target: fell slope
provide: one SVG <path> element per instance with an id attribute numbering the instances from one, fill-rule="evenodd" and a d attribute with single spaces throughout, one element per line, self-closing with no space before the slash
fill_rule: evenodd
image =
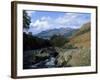
<path id="1" fill-rule="evenodd" d="M 87 23 L 83 25 L 80 29 L 80 30 L 75 33 L 75 35 L 71 38 L 69 43 L 72 44 L 77 47 L 90 47 L 91 34 L 90 36 L 91 32 L 90 31 L 90 23 Z"/>
<path id="2" fill-rule="evenodd" d="M 91 48 L 90 47 L 91 37 L 90 33 L 91 35 L 90 26 L 91 28 L 90 23 L 90 22 L 85 24 L 80 28 L 81 29 L 77 31 L 70 39 L 69 43 L 66 43 L 64 47 L 65 47 L 65 52 L 63 49 L 63 52 L 60 52 L 60 57 L 58 59 L 59 64 L 65 63 L 64 64 L 64 66 L 73 66 L 71 67 L 78 66 L 90 66 L 91 64 Z M 68 48 L 69 45 L 71 45 L 69 49 Z M 69 50 L 66 50 L 67 49 Z"/>

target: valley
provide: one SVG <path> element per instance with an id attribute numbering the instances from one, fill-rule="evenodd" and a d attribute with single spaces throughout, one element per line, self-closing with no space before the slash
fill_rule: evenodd
<path id="1" fill-rule="evenodd" d="M 44 31 L 34 36 L 32 35 L 29 36 L 29 35 L 24 34 L 24 39 L 23 44 L 24 48 L 23 48 L 24 50 L 23 55 L 24 53 L 23 64 L 24 62 L 23 66 L 24 65 L 23 69 L 32 69 L 47 68 L 70 67 L 86 66 L 90 66 L 91 64 L 91 46 L 90 41 L 91 43 L 91 36 L 90 34 L 91 30 L 90 28 L 91 26 L 89 21 L 88 23 L 86 23 L 79 29 L 67 29 L 61 28 L 63 29 L 58 29 L 46 31 Z"/>

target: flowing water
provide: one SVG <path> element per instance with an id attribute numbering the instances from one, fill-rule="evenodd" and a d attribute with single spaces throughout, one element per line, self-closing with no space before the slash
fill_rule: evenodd
<path id="1" fill-rule="evenodd" d="M 51 56 L 51 57 L 43 61 L 41 61 L 38 63 L 31 65 L 30 68 L 47 68 L 56 67 L 56 62 L 55 64 L 56 58 Z"/>

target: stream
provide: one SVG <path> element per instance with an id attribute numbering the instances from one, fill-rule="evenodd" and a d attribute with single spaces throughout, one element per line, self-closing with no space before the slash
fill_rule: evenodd
<path id="1" fill-rule="evenodd" d="M 56 62 L 56 58 L 51 56 L 50 55 L 49 59 L 47 59 L 43 61 L 41 61 L 38 63 L 31 65 L 30 68 L 49 68 L 56 67 L 56 63 L 54 62 Z"/>

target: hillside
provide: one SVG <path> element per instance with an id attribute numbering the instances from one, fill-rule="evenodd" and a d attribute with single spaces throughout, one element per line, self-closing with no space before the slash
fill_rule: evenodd
<path id="1" fill-rule="evenodd" d="M 24 69 L 45 68 L 62 67 L 71 67 L 90 66 L 91 64 L 91 52 L 90 43 L 91 39 L 90 34 L 90 23 L 85 23 L 81 28 L 76 30 L 69 29 L 60 28 L 62 29 L 56 29 L 44 31 L 40 33 L 36 36 L 23 34 L 23 36 L 24 42 L 23 40 L 24 48 L 24 56 L 23 61 Z M 67 35 L 70 34 L 70 36 L 64 36 Z M 47 39 L 50 38 L 49 40 Z"/>
<path id="2" fill-rule="evenodd" d="M 80 30 L 77 31 L 71 38 L 69 44 L 72 44 L 77 47 L 90 47 L 90 38 L 91 40 L 90 35 L 91 37 L 90 32 L 90 23 L 87 23 L 83 25 L 80 29 Z"/>
<path id="3" fill-rule="evenodd" d="M 58 58 L 59 65 L 60 64 L 62 64 L 63 62 L 64 66 L 90 66 L 91 64 L 91 56 L 90 58 L 91 54 L 90 41 L 91 37 L 90 36 L 90 23 L 87 23 L 83 25 L 80 29 L 80 30 L 77 31 L 70 39 L 69 43 L 66 43 L 64 47 L 65 47 L 62 53 L 62 50 L 59 55 L 61 56 Z M 66 50 L 67 49 L 69 50 Z"/>

